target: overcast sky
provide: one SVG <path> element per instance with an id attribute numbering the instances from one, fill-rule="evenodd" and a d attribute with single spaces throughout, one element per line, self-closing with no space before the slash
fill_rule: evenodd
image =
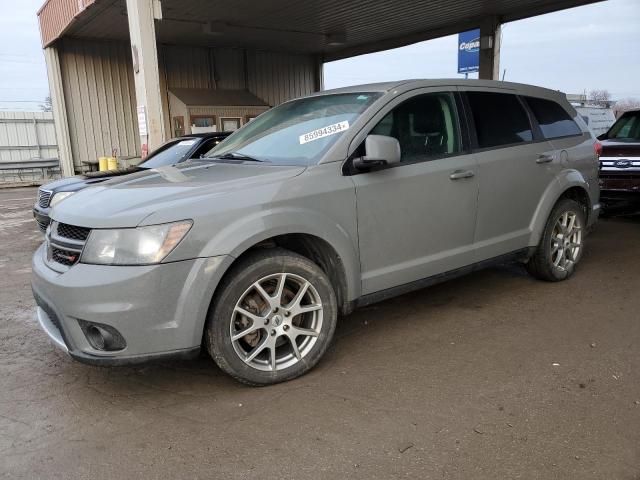
<path id="1" fill-rule="evenodd" d="M 580 93 L 594 89 L 608 89 L 615 99 L 631 96 L 640 98 L 640 0 L 609 0 L 603 2 L 540 16 L 503 25 L 500 69 L 506 69 L 505 80 L 533 84 L 570 93 Z M 331 88 L 362 83 L 410 78 L 440 78 L 463 77 L 457 74 L 457 34 L 401 48 L 325 64 L 325 88 Z"/>
<path id="2" fill-rule="evenodd" d="M 504 25 L 501 58 L 501 69 L 506 69 L 506 80 L 535 84 L 572 93 L 579 93 L 593 89 L 608 89 L 615 98 L 640 97 L 640 0 L 609 0 L 604 2 L 511 23 Z M 40 43 L 36 12 L 44 0 L 0 0 L 0 109 L 35 109 L 48 93 L 46 71 Z M 408 78 L 437 78 L 457 76 L 457 36 L 451 36 L 402 48 L 330 63 L 325 66 L 325 87 L 330 88 L 361 83 Z"/>

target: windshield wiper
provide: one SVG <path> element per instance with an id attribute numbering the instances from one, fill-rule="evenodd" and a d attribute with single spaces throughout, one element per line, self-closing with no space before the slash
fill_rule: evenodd
<path id="1" fill-rule="evenodd" d="M 264 162 L 264 160 L 257 159 L 237 152 L 228 152 L 221 155 L 216 155 L 209 157 L 204 157 L 207 159 L 212 159 L 233 160 L 249 161 L 256 162 Z"/>

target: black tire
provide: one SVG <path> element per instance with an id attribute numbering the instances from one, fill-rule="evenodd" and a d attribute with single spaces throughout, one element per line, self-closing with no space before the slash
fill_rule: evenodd
<path id="1" fill-rule="evenodd" d="M 526 269 L 532 276 L 541 280 L 552 282 L 565 280 L 572 276 L 584 250 L 584 241 L 586 233 L 586 218 L 584 206 L 574 200 L 568 199 L 561 199 L 554 207 L 547 221 L 543 234 L 534 254 L 529 260 L 526 265 Z M 571 265 L 566 268 L 562 268 L 555 265 L 552 259 L 552 253 L 553 245 L 552 238 L 556 224 L 561 217 L 567 212 L 574 213 L 581 229 L 581 244 L 577 254 Z"/>
<path id="2" fill-rule="evenodd" d="M 302 375 L 315 366 L 324 354 L 332 339 L 337 321 L 337 305 L 335 293 L 327 275 L 313 262 L 307 258 L 290 251 L 279 248 L 255 250 L 238 261 L 225 276 L 214 297 L 212 306 L 210 310 L 204 337 L 207 349 L 212 358 L 221 369 L 242 383 L 254 386 L 262 386 L 287 381 Z M 240 344 L 248 346 L 240 341 L 232 342 L 232 329 L 236 328 L 234 313 L 237 303 L 245 297 L 255 283 L 268 276 L 286 273 L 289 279 L 303 279 L 310 283 L 309 291 L 313 289 L 313 294 L 318 296 L 322 306 L 321 319 L 317 337 L 302 357 L 293 365 L 270 371 L 260 370 L 245 362 L 236 351 Z M 270 324 L 260 329 L 259 340 L 252 339 L 259 345 L 262 340 L 266 340 L 271 328 Z M 284 336 L 272 335 L 272 339 L 282 342 L 296 342 Z M 288 319 L 303 318 L 308 314 L 301 314 L 297 318 L 295 314 Z M 273 349 L 288 347 L 294 349 L 290 343 Z M 283 327 L 285 322 L 284 315 L 280 315 Z M 269 316 L 277 314 L 269 312 Z M 241 314 L 240 319 L 246 320 Z M 266 362 L 271 361 L 269 356 Z"/>

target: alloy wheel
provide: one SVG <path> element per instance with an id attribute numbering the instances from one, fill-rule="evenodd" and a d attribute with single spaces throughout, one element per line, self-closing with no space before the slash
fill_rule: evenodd
<path id="1" fill-rule="evenodd" d="M 576 262 L 581 252 L 583 236 L 582 228 L 578 214 L 572 211 L 565 211 L 558 219 L 554 227 L 551 237 L 551 260 L 554 266 L 563 271 L 569 270 Z"/>
<path id="2" fill-rule="evenodd" d="M 230 335 L 234 350 L 241 360 L 251 367 L 263 371 L 278 371 L 292 366 L 301 361 L 313 348 L 321 332 L 323 317 L 323 308 L 321 299 L 316 289 L 309 281 L 298 275 L 289 273 L 279 273 L 266 276 L 253 283 L 241 296 L 235 306 L 230 323 Z"/>

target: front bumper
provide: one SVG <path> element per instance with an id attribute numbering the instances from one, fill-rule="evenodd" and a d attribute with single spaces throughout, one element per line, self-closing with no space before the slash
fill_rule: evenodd
<path id="1" fill-rule="evenodd" d="M 600 176 L 600 186 L 601 190 L 600 197 L 606 211 L 610 212 L 618 210 L 633 209 L 640 207 L 640 175 L 636 174 L 608 174 Z"/>
<path id="2" fill-rule="evenodd" d="M 39 228 L 44 234 L 50 222 L 49 212 L 50 214 L 50 207 L 46 208 L 41 208 L 37 203 L 33 208 L 33 215 L 35 220 Z"/>
<path id="3" fill-rule="evenodd" d="M 44 245 L 33 256 L 32 290 L 38 306 L 36 314 L 40 325 L 56 345 L 78 360 L 87 363 L 101 365 L 119 365 L 143 362 L 153 359 L 175 357 L 184 358 L 194 356 L 199 352 L 209 304 L 222 275 L 233 259 L 227 256 L 205 258 L 148 266 L 105 266 L 77 264 L 64 273 L 55 272 L 47 266 L 44 260 Z M 109 326 L 121 334 L 127 344 L 123 349 L 116 351 L 99 350 L 93 347 L 82 328 L 83 322 Z"/>

